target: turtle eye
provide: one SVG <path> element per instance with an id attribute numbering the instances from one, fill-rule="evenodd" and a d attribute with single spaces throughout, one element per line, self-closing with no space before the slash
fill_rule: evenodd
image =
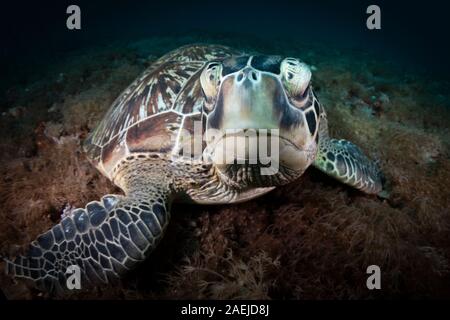
<path id="1" fill-rule="evenodd" d="M 214 99 L 217 94 L 220 83 L 221 78 L 222 66 L 219 62 L 210 62 L 203 71 L 200 78 L 201 85 L 204 93 L 208 101 L 209 100 Z"/>
<path id="2" fill-rule="evenodd" d="M 309 67 L 305 63 L 301 62 L 297 59 L 293 58 L 287 58 L 282 61 L 280 68 L 281 70 L 281 75 L 282 81 L 289 95 L 296 100 L 303 100 L 307 95 L 310 82 L 311 78 L 311 72 Z"/>

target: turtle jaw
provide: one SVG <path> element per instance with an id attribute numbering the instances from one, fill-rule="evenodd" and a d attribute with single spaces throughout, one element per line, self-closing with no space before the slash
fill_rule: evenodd
<path id="1" fill-rule="evenodd" d="M 280 135 L 278 129 L 267 130 L 263 129 L 256 130 L 252 129 L 240 129 L 236 130 L 231 130 L 214 140 L 214 143 L 208 146 L 209 156 L 219 171 L 224 172 L 231 166 L 242 164 L 243 166 L 256 165 L 262 168 L 271 168 L 272 170 L 261 171 L 262 175 L 277 174 L 281 167 L 298 172 L 303 172 L 311 163 L 314 159 L 317 150 L 314 145 L 304 148 L 300 148 L 291 141 Z"/>
<path id="2" fill-rule="evenodd" d="M 250 67 L 246 67 L 240 71 L 225 77 L 221 83 L 214 108 L 207 118 L 206 140 L 208 147 L 207 152 L 219 171 L 225 173 L 232 167 L 240 164 L 244 167 L 251 165 L 258 165 L 262 168 L 269 162 L 274 169 L 273 174 L 277 174 L 280 168 L 302 173 L 311 164 L 314 159 L 316 151 L 315 141 L 305 124 L 305 118 L 302 110 L 291 105 L 279 78 L 275 75 L 261 72 Z"/>

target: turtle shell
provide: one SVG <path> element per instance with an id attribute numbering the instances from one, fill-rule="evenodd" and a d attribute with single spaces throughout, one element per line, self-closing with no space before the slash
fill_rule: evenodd
<path id="1" fill-rule="evenodd" d="M 181 47 L 165 55 L 157 60 L 134 81 L 114 102 L 97 127 L 85 141 L 84 148 L 92 163 L 104 174 L 111 179 L 113 175 L 113 170 L 120 161 L 135 153 L 168 153 L 172 152 L 179 139 L 179 130 L 184 129 L 192 133 L 194 121 L 202 119 L 202 108 L 204 100 L 199 80 L 201 72 L 208 61 L 225 58 L 240 53 L 230 48 L 216 45 L 191 45 Z"/>

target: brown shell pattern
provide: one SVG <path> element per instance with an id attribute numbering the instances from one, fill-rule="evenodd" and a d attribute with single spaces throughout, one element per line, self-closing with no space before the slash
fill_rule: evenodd
<path id="1" fill-rule="evenodd" d="M 84 147 L 89 157 L 102 173 L 112 179 L 112 169 L 123 159 L 133 153 L 142 152 L 171 152 L 177 139 L 179 130 L 184 126 L 186 130 L 193 131 L 192 121 L 201 119 L 203 100 L 199 78 L 202 70 L 207 61 L 226 58 L 232 55 L 239 55 L 239 52 L 225 46 L 211 45 L 190 45 L 181 47 L 163 56 L 154 63 L 138 78 L 116 99 L 103 119 L 85 142 Z"/>

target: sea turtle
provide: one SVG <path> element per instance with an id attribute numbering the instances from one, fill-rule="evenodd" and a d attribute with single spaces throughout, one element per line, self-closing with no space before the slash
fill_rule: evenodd
<path id="1" fill-rule="evenodd" d="M 251 55 L 221 45 L 189 45 L 176 49 L 157 60 L 118 97 L 97 127 L 85 141 L 84 148 L 90 160 L 106 177 L 123 190 L 124 195 L 106 195 L 99 201 L 93 201 L 62 218 L 61 222 L 32 242 L 26 255 L 7 261 L 7 273 L 31 279 L 48 290 L 65 288 L 68 267 L 76 265 L 81 272 L 83 285 L 103 283 L 116 279 L 148 257 L 161 239 L 170 220 L 170 209 L 172 201 L 187 201 L 203 204 L 233 203 L 248 200 L 264 194 L 276 187 L 297 179 L 311 165 L 347 184 L 370 194 L 378 194 L 382 189 L 381 174 L 376 164 L 368 159 L 359 148 L 349 141 L 332 139 L 328 135 L 326 114 L 312 89 L 310 68 L 297 58 L 255 54 Z M 270 168 L 263 160 L 261 149 L 270 149 Z"/>

